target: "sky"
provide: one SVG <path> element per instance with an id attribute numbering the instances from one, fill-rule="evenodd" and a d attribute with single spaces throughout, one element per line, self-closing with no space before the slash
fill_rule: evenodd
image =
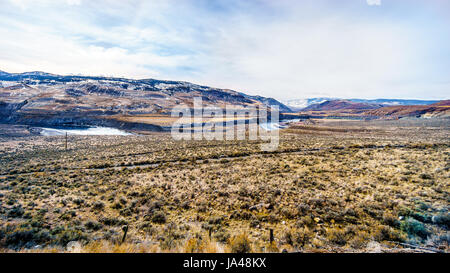
<path id="1" fill-rule="evenodd" d="M 450 1 L 446 0 L 207 0 L 95 0 L 0 0 L 0 70 L 9 72 L 42 71 L 58 74 L 100 75 L 133 78 L 150 78 L 172 80 L 180 80 L 284 100 L 317 97 L 363 98 L 450 99 Z"/>

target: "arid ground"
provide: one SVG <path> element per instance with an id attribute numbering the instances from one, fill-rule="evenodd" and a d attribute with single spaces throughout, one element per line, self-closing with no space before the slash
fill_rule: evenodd
<path id="1" fill-rule="evenodd" d="M 0 138 L 0 251 L 73 252 L 358 252 L 448 252 L 450 239 L 449 227 L 450 187 L 450 123 L 448 119 L 441 121 L 320 121 L 315 124 L 300 124 L 281 131 L 280 148 L 274 152 L 261 152 L 259 141 L 173 141 L 169 133 L 129 136 L 69 136 L 67 151 L 64 137 L 25 136 Z"/>

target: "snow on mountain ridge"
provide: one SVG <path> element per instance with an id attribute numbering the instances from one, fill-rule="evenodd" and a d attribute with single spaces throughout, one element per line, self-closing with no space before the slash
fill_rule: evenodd
<path id="1" fill-rule="evenodd" d="M 408 105 L 427 105 L 432 104 L 438 102 L 437 100 L 420 100 L 398 99 L 345 99 L 348 101 L 364 103 L 378 104 L 382 104 L 387 106 Z M 314 104 L 318 104 L 322 103 L 326 101 L 330 101 L 343 100 L 339 98 L 325 98 L 320 98 L 297 99 L 285 100 L 284 99 L 283 103 L 288 106 L 297 110 L 300 110 Z"/>

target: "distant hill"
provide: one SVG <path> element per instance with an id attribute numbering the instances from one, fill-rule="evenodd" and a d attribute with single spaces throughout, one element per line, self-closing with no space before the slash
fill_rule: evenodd
<path id="1" fill-rule="evenodd" d="M 379 99 L 375 100 L 353 99 L 349 100 L 335 99 L 331 99 L 312 104 L 299 110 L 299 114 L 320 117 L 341 117 L 364 118 L 373 118 L 392 119 L 408 117 L 435 118 L 433 117 L 445 118 L 450 116 L 449 100 L 441 101 L 405 100 L 399 100 Z M 325 99 L 323 97 L 319 99 L 311 99 L 318 101 Z M 418 103 L 410 106 L 409 103 Z"/>
<path id="2" fill-rule="evenodd" d="M 425 118 L 438 117 L 450 117 L 450 100 L 445 100 L 429 105 L 417 105 L 395 106 L 390 106 L 384 107 L 377 109 L 364 112 L 366 115 L 375 116 L 383 118 L 391 118 L 414 117 L 421 117 Z"/>
<path id="3" fill-rule="evenodd" d="M 351 99 L 351 101 L 357 102 L 370 103 L 381 104 L 384 106 L 405 105 L 429 105 L 438 102 L 438 100 L 425 100 L 405 99 L 374 99 L 370 100 L 364 99 Z"/>
<path id="4" fill-rule="evenodd" d="M 450 105 L 450 100 L 444 100 L 440 101 L 429 106 L 437 107 L 435 106 L 440 106 L 449 107 Z"/>
<path id="5" fill-rule="evenodd" d="M 348 100 L 332 100 L 316 104 L 313 104 L 303 109 L 302 111 L 325 111 L 348 110 L 361 110 L 376 109 L 384 106 L 381 104 L 369 103 L 359 102 L 355 102 Z"/>
<path id="6" fill-rule="evenodd" d="M 420 100 L 398 99 L 344 99 L 347 101 L 363 103 L 380 104 L 384 106 L 405 105 L 427 105 L 432 104 L 438 102 L 437 100 Z M 345 100 L 338 98 L 332 98 L 321 97 L 317 98 L 300 99 L 286 100 L 282 102 L 295 111 L 299 111 L 309 106 L 315 104 L 319 104 L 328 101 Z"/>

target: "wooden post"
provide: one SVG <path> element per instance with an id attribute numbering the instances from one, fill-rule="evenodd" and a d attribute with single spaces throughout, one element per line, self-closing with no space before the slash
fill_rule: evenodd
<path id="1" fill-rule="evenodd" d="M 68 134 L 66 131 L 65 138 L 65 148 L 66 152 L 67 150 L 68 146 L 67 148 L 68 142 Z"/>
<path id="2" fill-rule="evenodd" d="M 128 225 L 126 225 L 122 227 L 122 229 L 124 233 L 121 243 L 123 243 L 125 241 L 128 229 Z"/>
<path id="3" fill-rule="evenodd" d="M 269 238 L 271 244 L 274 240 L 273 229 L 269 229 L 270 233 L 270 237 Z"/>
<path id="4" fill-rule="evenodd" d="M 209 228 L 209 239 L 211 239 L 212 232 L 212 228 Z"/>

